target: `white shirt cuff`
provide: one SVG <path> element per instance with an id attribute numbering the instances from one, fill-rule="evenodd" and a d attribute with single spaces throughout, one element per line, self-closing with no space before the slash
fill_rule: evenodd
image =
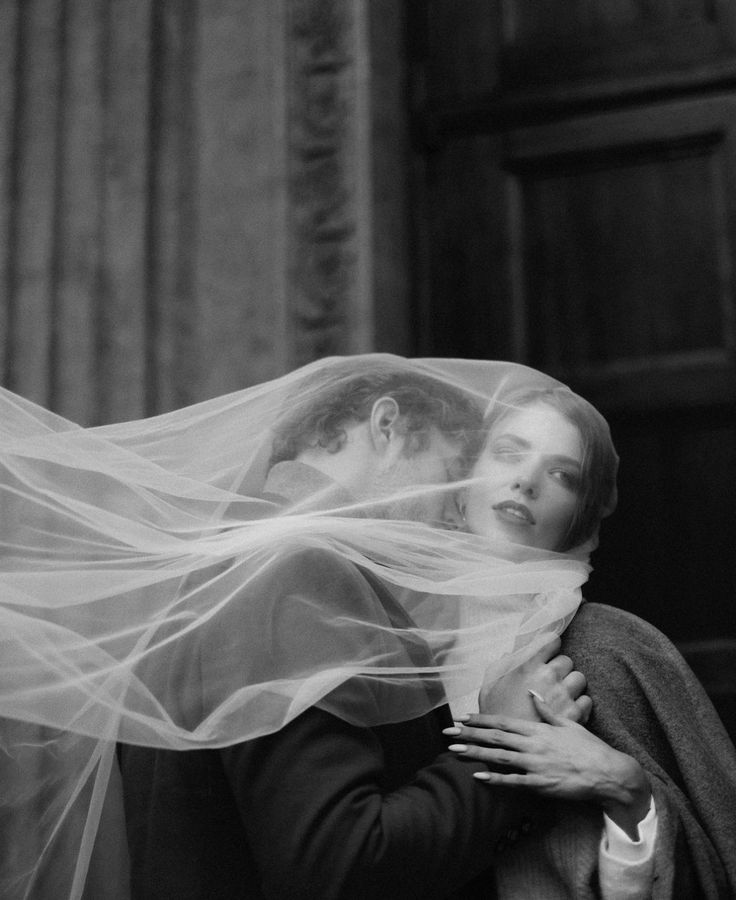
<path id="1" fill-rule="evenodd" d="M 645 818 L 638 824 L 639 840 L 633 841 L 623 830 L 604 814 L 604 827 L 599 852 L 599 878 L 602 897 L 606 900 L 642 900 L 651 896 L 654 871 L 654 855 L 658 819 L 653 797 L 650 808 Z"/>

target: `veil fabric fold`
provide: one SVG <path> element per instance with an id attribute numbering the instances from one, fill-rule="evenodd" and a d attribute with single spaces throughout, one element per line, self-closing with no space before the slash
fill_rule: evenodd
<path id="1" fill-rule="evenodd" d="M 388 515 L 389 501 L 414 500 L 419 492 L 453 492 L 457 485 L 393 486 L 390 496 L 358 498 L 337 489 L 290 501 L 269 491 L 268 474 L 275 432 L 286 417 L 297 418 L 313 399 L 359 372 L 417 372 L 461 392 L 481 419 L 512 388 L 557 386 L 557 382 L 531 369 L 510 363 L 456 360 L 411 360 L 380 354 L 321 360 L 271 382 L 150 419 L 84 429 L 5 390 L 0 390 L 0 772 L 2 790 L 0 895 L 4 897 L 82 897 L 89 866 L 116 814 L 105 810 L 116 741 L 182 750 L 222 747 L 274 731 L 314 704 L 360 725 L 371 726 L 422 715 L 429 707 L 476 692 L 487 670 L 500 677 L 535 652 L 542 641 L 564 629 L 578 608 L 592 544 L 563 554 L 526 548 Z M 407 648 L 413 642 L 431 648 L 436 665 L 419 667 Z M 395 615 L 376 608 L 374 581 L 382 584 L 396 603 Z M 122 870 L 108 896 L 124 896 L 124 854 L 111 854 Z"/>

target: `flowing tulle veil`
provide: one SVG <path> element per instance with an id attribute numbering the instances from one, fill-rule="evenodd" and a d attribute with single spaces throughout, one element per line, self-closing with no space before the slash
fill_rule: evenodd
<path id="1" fill-rule="evenodd" d="M 566 554 L 530 550 L 387 515 L 387 500 L 415 499 L 418 488 L 394 487 L 392 498 L 360 498 L 326 494 L 314 502 L 285 503 L 264 490 L 278 424 L 359 373 L 417 373 L 462 395 L 481 432 L 484 414 L 514 388 L 555 386 L 555 381 L 532 369 L 504 362 L 405 359 L 387 354 L 324 359 L 273 381 L 150 419 L 83 429 L 7 391 L 0 392 L 0 633 L 2 642 L 0 692 L 0 777 L 2 783 L 0 895 L 6 898 L 79 897 L 101 867 L 108 887 L 93 896 L 125 897 L 124 833 L 116 791 L 115 746 L 118 741 L 180 750 L 221 747 L 276 730 L 315 703 L 366 726 L 400 720 L 476 688 L 488 667 L 500 676 L 529 655 L 548 634 L 561 632 L 579 607 L 591 544 Z M 335 616 L 340 598 L 305 584 L 297 602 L 325 611 L 320 622 L 325 647 L 346 645 L 330 639 L 330 629 L 351 629 L 353 653 L 326 651 L 316 664 L 312 650 L 283 659 L 262 652 L 263 626 L 280 611 L 269 607 L 263 588 L 286 554 L 305 551 L 333 554 L 384 582 L 412 617 L 412 637 L 431 646 L 438 664 L 416 670 L 386 639 L 390 624 Z M 335 689 L 379 680 L 401 686 L 387 707 L 369 708 Z M 221 631 L 222 658 L 212 662 L 204 686 L 190 667 L 204 636 Z M 486 622 L 462 630 L 464 604 L 487 607 Z M 450 492 L 456 485 L 427 485 L 421 490 Z"/>

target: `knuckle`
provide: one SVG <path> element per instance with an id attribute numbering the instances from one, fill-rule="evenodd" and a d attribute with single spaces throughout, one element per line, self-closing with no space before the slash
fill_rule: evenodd
<path id="1" fill-rule="evenodd" d="M 550 678 L 544 687 L 544 691 L 543 695 L 548 702 L 552 699 L 567 698 L 567 693 L 561 681 L 554 678 Z"/>

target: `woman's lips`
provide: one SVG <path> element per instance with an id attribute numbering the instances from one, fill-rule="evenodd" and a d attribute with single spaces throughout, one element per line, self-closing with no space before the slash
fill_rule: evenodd
<path id="1" fill-rule="evenodd" d="M 525 505 L 510 500 L 500 502 L 492 506 L 493 510 L 498 512 L 505 520 L 517 524 L 523 524 L 534 525 L 535 521 L 530 511 Z"/>

